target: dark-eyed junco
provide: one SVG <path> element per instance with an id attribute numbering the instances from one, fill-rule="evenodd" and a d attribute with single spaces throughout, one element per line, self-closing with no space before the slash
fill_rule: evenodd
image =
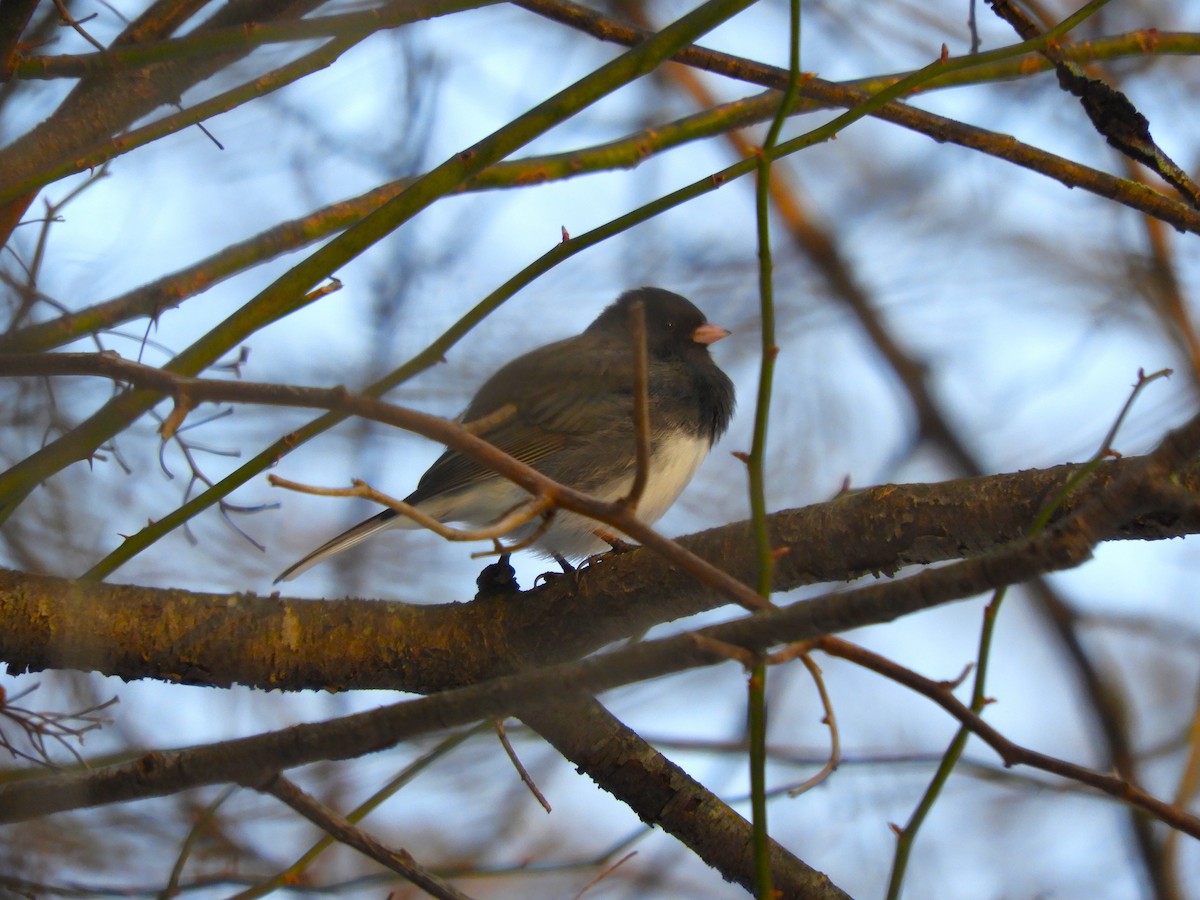
<path id="1" fill-rule="evenodd" d="M 708 346 L 730 332 L 707 322 L 703 313 L 684 297 L 662 289 L 645 287 L 625 293 L 580 334 L 533 350 L 505 365 L 484 383 L 460 418 L 464 422 L 482 421 L 511 404 L 511 412 L 478 434 L 495 446 L 553 479 L 609 501 L 628 496 L 636 471 L 636 427 L 634 421 L 634 328 L 630 308 L 640 300 L 645 312 L 651 449 L 647 482 L 636 511 L 640 520 L 652 524 L 671 506 L 729 423 L 734 407 L 734 385 L 710 358 Z M 426 472 L 405 501 L 439 521 L 485 527 L 532 499 L 526 490 L 456 451 L 447 449 Z M 600 524 L 581 516 L 560 509 L 533 547 L 562 561 L 584 557 L 606 547 Z M 284 571 L 276 581 L 287 580 L 383 529 L 420 527 L 409 518 L 389 508 L 339 535 Z M 537 519 L 516 528 L 507 538 L 518 541 L 536 532 Z"/>

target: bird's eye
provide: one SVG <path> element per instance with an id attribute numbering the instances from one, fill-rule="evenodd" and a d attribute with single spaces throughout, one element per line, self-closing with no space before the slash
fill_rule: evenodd
<path id="1" fill-rule="evenodd" d="M 666 329 L 670 330 L 674 329 L 675 325 L 676 324 L 672 321 L 667 321 L 665 325 Z"/>

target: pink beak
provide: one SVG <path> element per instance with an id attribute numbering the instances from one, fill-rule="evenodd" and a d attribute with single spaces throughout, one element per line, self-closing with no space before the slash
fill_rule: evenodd
<path id="1" fill-rule="evenodd" d="M 709 323 L 705 323 L 695 329 L 692 335 L 692 340 L 697 343 L 704 345 L 709 345 L 718 341 L 730 335 L 730 331 L 719 326 Z"/>

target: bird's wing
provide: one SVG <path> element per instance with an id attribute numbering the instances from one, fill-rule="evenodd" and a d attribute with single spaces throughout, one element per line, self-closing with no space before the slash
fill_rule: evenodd
<path id="1" fill-rule="evenodd" d="M 602 350 L 584 344 L 581 336 L 534 350 L 504 367 L 483 385 L 461 417 L 465 425 L 499 414 L 497 423 L 479 432 L 479 436 L 526 465 L 541 469 L 540 463 L 564 448 L 594 435 L 627 429 L 632 436 L 632 379 L 630 353 L 605 354 Z M 428 470 L 407 502 L 418 503 L 436 495 L 453 492 L 475 482 L 497 476 L 487 467 L 453 450 L 447 450 Z M 501 412 L 511 404 L 512 412 L 506 416 Z M 632 456 L 632 437 L 627 442 Z M 556 478 L 562 473 L 547 472 Z"/>

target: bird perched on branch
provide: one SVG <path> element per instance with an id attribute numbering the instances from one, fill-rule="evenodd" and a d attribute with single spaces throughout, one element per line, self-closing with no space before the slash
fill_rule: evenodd
<path id="1" fill-rule="evenodd" d="M 708 322 L 702 312 L 682 296 L 659 288 L 645 287 L 624 293 L 579 335 L 534 349 L 503 366 L 483 384 L 459 419 L 482 424 L 477 436 L 557 482 L 612 502 L 629 495 L 637 470 L 638 427 L 635 423 L 635 360 L 638 354 L 634 307 L 640 303 L 644 312 L 649 430 L 649 466 L 635 512 L 641 521 L 652 524 L 671 506 L 730 422 L 735 402 L 733 384 L 710 357 L 709 346 L 730 333 Z M 449 449 L 431 465 L 405 502 L 440 522 L 487 527 L 531 502 L 529 492 L 465 455 Z M 534 536 L 532 547 L 564 563 L 601 551 L 613 537 L 596 521 L 559 509 L 546 526 L 536 515 L 505 536 L 519 542 Z M 312 566 L 387 528 L 420 528 L 416 521 L 388 508 L 327 542 L 284 571 L 275 582 L 292 579 Z"/>

